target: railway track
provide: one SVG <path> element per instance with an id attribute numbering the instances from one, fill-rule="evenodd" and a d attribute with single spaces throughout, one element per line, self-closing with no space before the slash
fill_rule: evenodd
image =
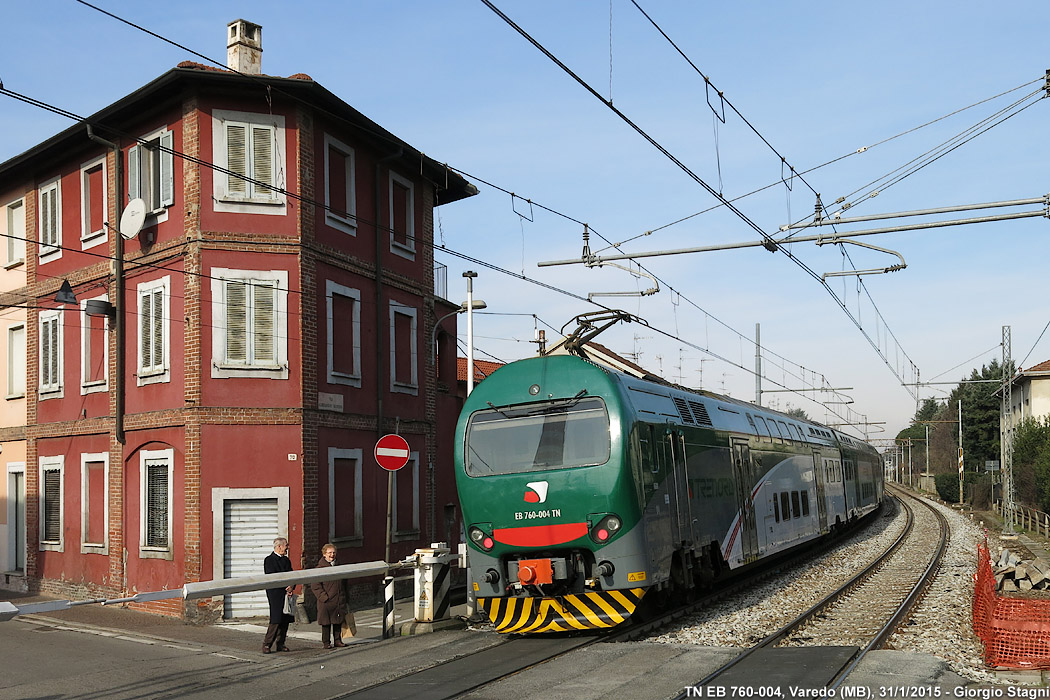
<path id="1" fill-rule="evenodd" d="M 838 688 L 868 652 L 881 647 L 897 627 L 903 623 L 937 572 L 948 541 L 948 526 L 945 518 L 937 509 L 901 490 L 894 493 L 908 513 L 907 523 L 901 534 L 883 554 L 851 579 L 795 618 L 695 684 L 694 689 L 712 685 L 752 685 L 755 678 L 774 687 L 780 684 L 797 687 Z M 791 650 L 774 656 L 768 651 L 775 648 Z M 678 698 L 691 697 L 687 688 Z"/>
<path id="2" fill-rule="evenodd" d="M 610 633 L 579 636 L 570 635 L 506 636 L 499 642 L 479 651 L 367 688 L 356 690 L 336 697 L 358 700 L 409 698 L 426 698 L 436 700 L 460 696 L 490 685 L 503 678 L 526 671 L 558 657 L 594 644 L 634 640 L 643 638 L 660 628 L 731 595 L 745 587 L 755 586 L 778 576 L 786 566 L 813 559 L 827 550 L 844 544 L 843 538 L 836 538 L 739 576 L 731 578 L 718 588 L 685 605 L 676 606 L 646 620 L 637 620 Z"/>

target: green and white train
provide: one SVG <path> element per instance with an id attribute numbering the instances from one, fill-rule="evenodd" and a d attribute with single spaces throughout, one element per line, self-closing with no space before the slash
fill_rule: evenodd
<path id="1" fill-rule="evenodd" d="M 625 374 L 572 355 L 548 355 L 507 364 L 480 383 L 467 399 L 456 430 L 456 477 L 467 535 L 474 592 L 500 633 L 533 633 L 609 628 L 628 620 L 645 595 L 658 591 L 672 596 L 836 531 L 841 526 L 880 507 L 884 490 L 881 460 L 873 447 L 831 428 L 737 400 Z"/>

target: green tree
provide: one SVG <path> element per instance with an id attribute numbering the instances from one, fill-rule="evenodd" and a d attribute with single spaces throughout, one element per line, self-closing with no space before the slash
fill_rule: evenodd
<path id="1" fill-rule="evenodd" d="M 786 415 L 802 420 L 806 421 L 810 421 L 811 419 L 808 415 L 802 408 L 794 407 L 788 404 L 786 412 L 785 410 Z"/>
<path id="2" fill-rule="evenodd" d="M 962 401 L 962 437 L 965 463 L 967 467 L 975 470 L 983 469 L 986 461 L 1000 459 L 1000 399 L 997 394 L 1003 374 L 1003 369 L 998 359 L 993 359 L 989 364 L 973 370 L 968 379 L 963 381 L 950 395 L 947 404 L 949 408 L 958 412 L 958 402 Z M 1007 374 L 1012 374 L 1012 367 Z"/>
<path id="3" fill-rule="evenodd" d="M 1014 434 L 1013 451 L 1013 467 L 1015 490 L 1015 497 L 1023 503 L 1037 507 L 1045 512 L 1050 512 L 1050 417 L 1045 417 L 1040 420 L 1026 419 L 1018 425 Z"/>
<path id="4" fill-rule="evenodd" d="M 938 412 L 943 406 L 934 399 L 927 397 L 916 412 L 912 425 L 904 429 L 898 433 L 897 440 L 898 444 L 903 444 L 909 438 L 921 445 L 926 441 L 926 425 L 933 421 Z"/>

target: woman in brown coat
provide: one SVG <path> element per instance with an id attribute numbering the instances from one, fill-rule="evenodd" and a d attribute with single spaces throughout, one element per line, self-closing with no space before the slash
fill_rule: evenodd
<path id="1" fill-rule="evenodd" d="M 347 646 L 341 641 L 341 626 L 345 618 L 348 600 L 345 579 L 314 582 L 310 586 L 317 600 L 317 621 L 321 625 L 323 649 L 329 649 Z M 337 565 L 336 558 L 336 547 L 329 543 L 322 546 L 322 557 L 317 564 L 317 568 Z"/>

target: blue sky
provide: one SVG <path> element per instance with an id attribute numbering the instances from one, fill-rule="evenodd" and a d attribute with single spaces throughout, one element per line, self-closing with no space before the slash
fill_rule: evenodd
<path id="1" fill-rule="evenodd" d="M 923 2 L 722 3 L 638 0 L 639 4 L 762 137 L 727 107 L 725 124 L 715 119 L 702 78 L 629 0 L 566 2 L 493 0 L 500 9 L 713 189 L 730 199 L 776 183 L 734 205 L 767 235 L 812 213 L 816 190 L 829 207 L 840 195 L 857 202 L 851 216 L 1038 197 L 1048 192 L 1047 101 L 1040 101 L 893 185 L 880 179 L 1025 96 L 1038 92 L 1047 67 L 1041 3 Z M 289 3 L 264 1 L 163 3 L 101 0 L 94 4 L 201 53 L 225 61 L 225 24 L 240 17 L 263 25 L 263 72 L 283 76 L 303 72 L 415 147 L 474 178 L 482 193 L 440 209 L 435 238 L 449 250 L 572 293 L 568 296 L 441 251 L 436 257 L 449 268 L 449 299 L 465 298 L 464 270 L 478 269 L 474 293 L 489 305 L 474 321 L 480 358 L 507 361 L 531 355 L 534 326 L 554 332 L 577 314 L 598 309 L 584 300 L 590 292 L 646 290 L 652 283 L 615 268 L 537 267 L 538 262 L 579 257 L 586 221 L 593 251 L 623 240 L 625 253 L 755 241 L 756 230 L 723 208 L 712 195 L 478 0 Z M 664 282 L 655 296 L 596 299 L 647 320 L 607 331 L 599 341 L 678 382 L 754 400 L 754 325 L 761 324 L 768 387 L 844 386 L 853 404 L 831 406 L 840 416 L 867 418 L 871 438 L 890 437 L 907 424 L 916 402 L 896 376 L 913 382 L 912 363 L 923 380 L 952 381 L 1000 355 L 1002 326 L 1011 326 L 1013 359 L 1027 367 L 1050 358 L 1050 337 L 1037 341 L 1050 316 L 1045 300 L 1045 217 L 856 239 L 901 253 L 908 269 L 884 275 L 830 278 L 829 284 L 871 338 L 870 343 L 823 286 L 786 255 L 753 248 L 640 260 Z M 7 40 L 0 45 L 0 80 L 6 88 L 87 116 L 184 61 L 199 59 L 72 0 L 48 0 L 6 8 Z M 65 119 L 0 95 L 0 162 L 13 157 L 70 125 Z M 819 277 L 844 266 L 841 248 L 796 242 L 789 251 Z M 835 423 L 841 419 L 799 394 L 774 393 L 765 402 L 803 408 L 814 419 Z M 847 245 L 853 264 L 862 270 L 894 264 L 897 257 Z M 919 397 L 944 397 L 950 385 L 919 388 Z M 782 158 L 803 175 L 784 183 Z M 886 225 L 878 222 L 839 228 L 839 232 Z"/>

